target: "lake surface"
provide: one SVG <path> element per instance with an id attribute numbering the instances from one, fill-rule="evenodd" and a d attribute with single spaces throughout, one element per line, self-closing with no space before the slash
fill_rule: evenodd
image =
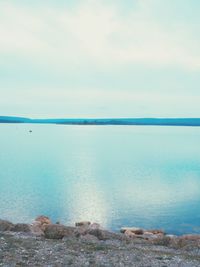
<path id="1" fill-rule="evenodd" d="M 184 127 L 130 126 L 72 126 L 50 125 L 0 124 L 0 217 L 16 222 L 30 222 L 38 215 L 43 214 L 51 217 L 53 221 L 60 221 L 66 224 L 72 224 L 76 221 L 83 220 L 89 220 L 97 222 L 109 229 L 116 230 L 123 226 L 137 226 L 147 228 L 163 228 L 168 232 L 177 234 L 188 233 L 200 233 L 200 128 Z"/>

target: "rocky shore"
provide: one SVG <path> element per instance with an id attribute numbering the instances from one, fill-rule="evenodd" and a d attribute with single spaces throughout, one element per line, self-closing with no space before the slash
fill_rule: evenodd
<path id="1" fill-rule="evenodd" d="M 96 223 L 86 222 L 77 222 L 74 227 L 60 224 L 59 223 L 53 224 L 49 218 L 45 216 L 39 216 L 30 224 L 19 223 L 15 224 L 5 220 L 0 220 L 0 266 L 95 266 L 133 266 L 140 267 L 144 266 L 149 267 L 186 266 L 190 267 L 195 266 L 200 266 L 200 235 L 189 235 L 177 236 L 165 234 L 162 230 L 156 229 L 143 229 L 132 227 L 126 227 L 122 228 L 120 233 L 115 233 L 102 229 L 100 225 Z"/>

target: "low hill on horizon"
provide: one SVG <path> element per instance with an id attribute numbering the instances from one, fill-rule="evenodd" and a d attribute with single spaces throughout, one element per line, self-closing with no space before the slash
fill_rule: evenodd
<path id="1" fill-rule="evenodd" d="M 29 123 L 38 124 L 51 124 L 74 125 L 144 125 L 177 126 L 200 126 L 200 118 L 77 118 L 69 119 L 71 118 L 61 119 L 33 119 L 24 117 L 6 116 L 0 116 L 0 123 Z"/>

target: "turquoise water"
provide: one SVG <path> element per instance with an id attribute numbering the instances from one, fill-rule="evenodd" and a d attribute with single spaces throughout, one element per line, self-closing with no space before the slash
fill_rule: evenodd
<path id="1" fill-rule="evenodd" d="M 178 234 L 196 232 L 200 234 L 200 128 L 179 127 L 123 126 L 81 126 L 0 124 L 0 217 L 16 222 L 29 222 L 38 215 L 43 214 L 51 217 L 53 221 L 60 221 L 66 224 L 72 224 L 76 221 L 87 220 L 98 222 L 108 229 L 117 230 L 122 226 L 136 226 L 148 228 L 163 228 L 168 232 Z"/>

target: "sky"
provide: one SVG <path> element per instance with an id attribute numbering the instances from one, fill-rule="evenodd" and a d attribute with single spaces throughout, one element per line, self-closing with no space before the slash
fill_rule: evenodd
<path id="1" fill-rule="evenodd" d="M 38 118 L 58 117 L 62 118 L 87 117 L 200 117 L 200 18 L 199 14 L 200 6 L 200 0 L 42 0 L 27 1 L 23 0 L 0 0 L 0 115 L 23 116 Z"/>

